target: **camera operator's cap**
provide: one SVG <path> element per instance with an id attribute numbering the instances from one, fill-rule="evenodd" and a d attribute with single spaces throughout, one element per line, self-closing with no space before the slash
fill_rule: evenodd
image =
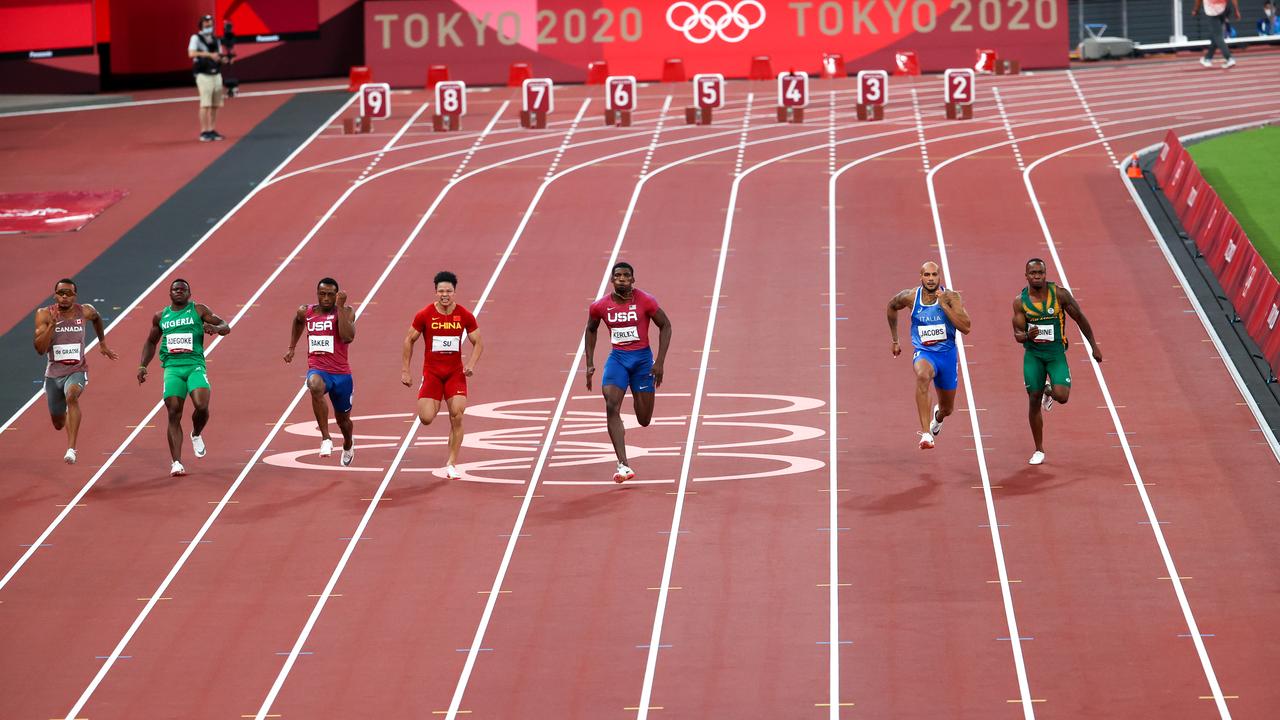
<path id="1" fill-rule="evenodd" d="M 205 22 L 212 22 L 214 19 L 213 15 L 206 14 L 206 15 L 201 16 L 199 23 L 203 24 Z"/>

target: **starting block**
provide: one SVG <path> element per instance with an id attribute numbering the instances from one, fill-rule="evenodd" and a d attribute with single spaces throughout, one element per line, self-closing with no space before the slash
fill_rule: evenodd
<path id="1" fill-rule="evenodd" d="M 606 125 L 624 127 L 631 127 L 631 114 L 636 106 L 636 91 L 637 81 L 634 76 L 610 76 L 604 79 L 606 108 L 604 117 Z"/>
<path id="2" fill-rule="evenodd" d="M 889 78 L 887 72 L 883 70 L 865 70 L 859 72 L 857 76 L 857 93 L 856 116 L 859 121 L 874 121 L 883 120 L 884 114 L 884 107 L 888 99 Z"/>
<path id="3" fill-rule="evenodd" d="M 451 81 L 445 80 L 437 83 L 434 89 L 437 112 L 433 115 L 432 122 L 433 130 L 437 132 L 457 131 L 461 129 L 461 117 L 466 114 L 466 84 L 461 81 Z"/>
<path id="4" fill-rule="evenodd" d="M 808 74 L 802 71 L 798 72 L 793 70 L 788 72 L 779 73 L 777 77 L 777 122 L 803 123 L 804 109 L 808 101 Z"/>
<path id="5" fill-rule="evenodd" d="M 521 126 L 526 128 L 537 129 L 546 129 L 546 117 L 554 108 L 554 85 L 551 78 L 528 78 L 522 81 L 522 99 Z"/>
<path id="6" fill-rule="evenodd" d="M 1016 75 L 1020 74 L 1020 61 L 1008 59 L 997 59 L 995 66 L 995 73 L 999 75 Z"/>
<path id="7" fill-rule="evenodd" d="M 343 118 L 343 135 L 358 134 L 367 134 L 372 132 L 373 124 L 371 118 L 366 116 Z"/>
<path id="8" fill-rule="evenodd" d="M 981 74 L 994 74 L 997 61 L 997 55 L 995 50 L 991 49 L 976 49 L 976 60 L 974 66 L 975 71 Z"/>
<path id="9" fill-rule="evenodd" d="M 966 120 L 973 118 L 973 110 L 972 106 L 976 95 L 976 88 L 975 71 L 971 68 L 952 68 L 944 71 L 944 109 L 946 118 L 953 120 Z"/>
<path id="10" fill-rule="evenodd" d="M 921 74 L 918 57 L 914 51 L 897 51 L 894 55 L 895 68 L 893 74 L 903 76 L 918 76 Z"/>
<path id="11" fill-rule="evenodd" d="M 723 106 L 724 98 L 724 78 L 722 74 L 710 73 L 694 75 L 692 83 L 695 105 L 686 108 L 685 114 L 686 124 L 709 125 L 712 121 L 712 110 Z"/>

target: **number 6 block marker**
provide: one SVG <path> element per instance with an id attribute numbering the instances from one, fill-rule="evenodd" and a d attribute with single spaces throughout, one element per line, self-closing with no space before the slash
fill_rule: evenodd
<path id="1" fill-rule="evenodd" d="M 973 115 L 973 105 L 976 95 L 976 80 L 975 71 L 971 68 L 952 68 L 944 71 L 944 111 L 947 119 L 958 120 L 971 119 Z"/>
<path id="2" fill-rule="evenodd" d="M 808 88 L 808 76 L 806 72 L 788 71 L 777 74 L 777 122 L 799 123 L 803 122 L 804 107 L 808 104 L 809 95 Z"/>
<path id="3" fill-rule="evenodd" d="M 546 125 L 546 117 L 554 108 L 554 84 L 550 78 L 529 78 L 522 81 L 522 101 L 521 124 L 524 128 L 544 129 Z"/>
<path id="4" fill-rule="evenodd" d="M 608 76 L 605 82 L 605 124 L 626 127 L 631 126 L 631 114 L 636 108 L 636 93 L 637 81 L 634 76 Z"/>
<path id="5" fill-rule="evenodd" d="M 434 90 L 435 100 L 435 110 L 432 121 L 434 131 L 456 131 L 461 129 L 461 119 L 466 113 L 466 84 L 462 81 L 441 81 L 436 83 Z"/>

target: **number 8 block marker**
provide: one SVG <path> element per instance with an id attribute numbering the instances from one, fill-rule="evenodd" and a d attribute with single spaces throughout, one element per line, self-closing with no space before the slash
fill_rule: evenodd
<path id="1" fill-rule="evenodd" d="M 461 119 L 466 113 L 466 84 L 462 81 L 440 81 L 434 87 L 436 113 L 433 114 L 433 128 L 436 132 L 461 130 Z"/>

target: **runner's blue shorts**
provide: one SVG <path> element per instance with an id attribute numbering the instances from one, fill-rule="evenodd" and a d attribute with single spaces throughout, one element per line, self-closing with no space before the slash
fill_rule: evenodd
<path id="1" fill-rule="evenodd" d="M 637 350 L 629 350 L 613 349 L 606 361 L 601 386 L 612 385 L 625 389 L 629 387 L 633 393 L 653 393 L 655 389 L 652 373 L 653 357 L 650 347 Z"/>
<path id="2" fill-rule="evenodd" d="M 323 381 L 328 395 L 336 412 L 349 413 L 353 406 L 353 378 L 351 374 L 333 374 L 315 369 L 309 369 L 307 375 L 308 383 L 312 376 L 319 376 Z"/>
<path id="3" fill-rule="evenodd" d="M 916 350 L 913 356 L 913 366 L 916 361 L 923 359 L 929 362 L 934 367 L 934 385 L 941 390 L 955 390 L 958 385 L 958 351 L 954 348 L 943 351 L 930 351 Z"/>

